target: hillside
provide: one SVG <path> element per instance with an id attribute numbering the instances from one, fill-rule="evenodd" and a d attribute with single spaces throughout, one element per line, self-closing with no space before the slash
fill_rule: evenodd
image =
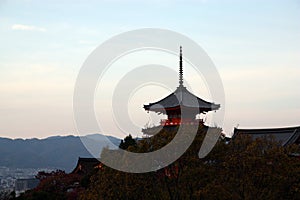
<path id="1" fill-rule="evenodd" d="M 98 134 L 90 135 L 81 137 L 75 136 L 57 136 L 51 137 L 44 139 L 16 139 L 0 138 L 0 166 L 3 166 L 13 168 L 56 168 L 66 170 L 67 172 L 72 170 L 75 167 L 78 157 L 91 157 L 90 153 L 86 149 L 80 140 L 88 141 L 92 145 L 94 149 L 101 151 L 103 147 L 109 146 L 105 140 L 105 136 Z M 120 139 L 113 137 L 109 136 L 110 141 L 118 146 L 120 142 Z"/>

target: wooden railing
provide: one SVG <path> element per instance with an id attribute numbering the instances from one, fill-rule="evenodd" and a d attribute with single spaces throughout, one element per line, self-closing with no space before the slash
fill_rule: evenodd
<path id="1" fill-rule="evenodd" d="M 161 120 L 160 124 L 163 126 L 174 126 L 182 124 L 189 125 L 195 125 L 201 123 L 203 123 L 203 120 L 199 119 L 185 119 L 181 120 L 180 118 L 175 118 L 171 119 L 167 119 Z"/>

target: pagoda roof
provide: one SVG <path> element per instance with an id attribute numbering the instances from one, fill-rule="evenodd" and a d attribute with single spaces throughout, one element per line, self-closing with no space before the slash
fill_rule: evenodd
<path id="1" fill-rule="evenodd" d="M 149 105 L 144 105 L 144 109 L 148 111 L 164 112 L 165 109 L 170 108 L 175 108 L 179 106 L 181 107 L 182 106 L 188 108 L 196 109 L 200 109 L 201 112 L 205 112 L 214 110 L 218 110 L 220 108 L 220 104 L 215 104 L 204 100 L 198 97 L 187 90 L 187 88 L 182 85 L 180 85 L 175 91 L 163 99 L 153 103 L 147 104 Z"/>
<path id="2" fill-rule="evenodd" d="M 285 146 L 291 144 L 299 144 L 300 142 L 300 126 L 296 127 L 292 127 L 278 128 L 255 129 L 241 129 L 235 128 L 234 131 L 234 136 L 239 135 L 237 134 L 249 135 L 254 139 L 259 138 L 270 135 L 273 136 L 276 141 L 281 142 L 283 146 Z"/>
<path id="3" fill-rule="evenodd" d="M 171 108 L 178 109 L 185 108 L 192 109 L 196 109 L 200 112 L 202 113 L 214 110 L 218 110 L 220 108 L 220 104 L 216 104 L 209 102 L 206 101 L 200 98 L 188 91 L 186 87 L 183 84 L 183 65 L 182 48 L 180 45 L 179 76 L 179 85 L 175 91 L 166 97 L 161 100 L 154 103 L 151 103 L 147 105 L 144 105 L 144 109 L 148 111 L 153 111 L 161 113 L 165 113 L 166 108 L 167 109 L 173 109 Z"/>

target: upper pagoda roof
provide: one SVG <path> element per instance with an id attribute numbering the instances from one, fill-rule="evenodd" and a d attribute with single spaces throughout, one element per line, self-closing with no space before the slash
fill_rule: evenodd
<path id="1" fill-rule="evenodd" d="M 187 90 L 184 86 L 180 85 L 175 91 L 166 97 L 154 103 L 150 103 L 149 105 L 144 105 L 144 109 L 148 111 L 155 111 L 159 112 L 167 108 L 174 108 L 180 106 L 186 107 L 189 108 L 200 109 L 201 112 L 205 112 L 214 110 L 218 110 L 220 108 L 220 104 L 216 104 L 208 102 L 198 97 Z"/>
<path id="2" fill-rule="evenodd" d="M 215 104 L 204 100 L 200 98 L 188 91 L 186 87 L 183 86 L 183 76 L 182 55 L 182 49 L 180 46 L 180 51 L 179 72 L 179 85 L 175 91 L 166 97 L 154 103 L 151 103 L 147 105 L 144 105 L 144 109 L 148 111 L 162 112 L 163 114 L 165 111 L 165 109 L 172 108 L 180 107 L 182 106 L 188 108 L 197 109 L 201 112 L 206 112 L 214 110 L 218 110 L 220 108 L 220 104 Z"/>

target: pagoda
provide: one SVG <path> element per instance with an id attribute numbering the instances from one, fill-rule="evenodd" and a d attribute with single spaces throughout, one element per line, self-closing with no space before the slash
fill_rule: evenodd
<path id="1" fill-rule="evenodd" d="M 198 124 L 200 121 L 196 119 L 196 114 L 205 114 L 210 111 L 218 110 L 220 108 L 220 104 L 215 104 L 204 100 L 191 93 L 187 89 L 183 84 L 183 67 L 182 52 L 182 48 L 180 45 L 180 50 L 179 73 L 179 85 L 175 91 L 166 97 L 156 102 L 148 104 L 149 105 L 144 105 L 144 109 L 149 112 L 150 110 L 159 114 L 167 114 L 167 120 L 161 120 L 161 126 L 176 126 L 182 124 L 189 124 L 191 125 Z"/>

